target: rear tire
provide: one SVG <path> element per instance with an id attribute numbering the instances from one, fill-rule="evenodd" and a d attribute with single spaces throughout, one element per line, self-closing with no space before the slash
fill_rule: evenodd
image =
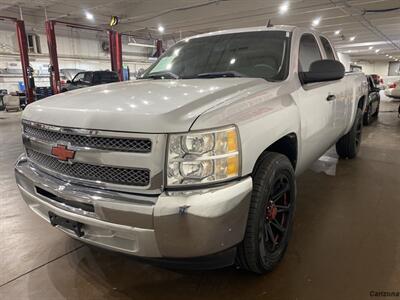
<path id="1" fill-rule="evenodd" d="M 371 107 L 369 104 L 366 108 L 366 112 L 363 115 L 363 125 L 366 126 L 370 125 L 372 122 L 373 115 L 371 111 Z"/>
<path id="2" fill-rule="evenodd" d="M 240 267 L 254 273 L 261 274 L 265 273 L 273 269 L 282 258 L 286 250 L 291 232 L 295 207 L 296 191 L 296 185 L 293 167 L 288 158 L 281 154 L 271 152 L 267 152 L 262 158 L 253 176 L 253 189 L 247 224 L 244 240 L 238 247 L 238 251 L 237 262 Z"/>
<path id="3" fill-rule="evenodd" d="M 336 143 L 336 151 L 340 158 L 347 158 L 351 159 L 356 157 L 358 153 L 360 147 L 362 134 L 363 122 L 363 115 L 362 111 L 359 107 L 357 110 L 355 119 L 351 130 Z"/>
<path id="4" fill-rule="evenodd" d="M 378 105 L 375 113 L 374 116 L 375 117 L 377 118 L 379 114 L 380 106 L 380 102 L 378 102 Z"/>

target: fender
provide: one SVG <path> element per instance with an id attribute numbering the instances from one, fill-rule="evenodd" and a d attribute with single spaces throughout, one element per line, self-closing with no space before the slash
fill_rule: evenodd
<path id="1" fill-rule="evenodd" d="M 296 134 L 299 141 L 299 127 L 301 123 L 297 107 L 295 103 L 288 92 L 279 96 L 281 85 L 280 84 L 275 87 L 258 91 L 244 99 L 237 99 L 233 101 L 226 102 L 202 114 L 195 122 L 192 126 L 191 130 L 198 130 L 232 124 L 236 124 L 239 130 L 241 142 L 242 158 L 242 175 L 245 176 L 251 174 L 258 157 L 271 145 L 283 137 L 292 133 Z M 301 145 L 298 145 L 298 151 L 301 152 Z M 301 165 L 301 161 L 298 161 L 298 165 Z"/>
<path id="2" fill-rule="evenodd" d="M 362 109 L 364 111 L 368 101 L 368 82 L 365 76 L 361 81 L 359 75 L 363 73 L 349 73 L 345 75 L 347 79 L 346 88 L 351 94 L 352 98 L 347 100 L 351 103 L 350 118 L 349 123 L 343 135 L 349 132 L 354 122 L 356 113 L 358 108 L 359 100 L 364 97 L 365 100 Z"/>

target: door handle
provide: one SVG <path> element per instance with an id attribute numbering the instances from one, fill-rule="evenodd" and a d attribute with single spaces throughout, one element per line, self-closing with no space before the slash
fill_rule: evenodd
<path id="1" fill-rule="evenodd" d="M 336 95 L 333 94 L 329 94 L 326 99 L 328 101 L 332 101 L 336 100 Z"/>

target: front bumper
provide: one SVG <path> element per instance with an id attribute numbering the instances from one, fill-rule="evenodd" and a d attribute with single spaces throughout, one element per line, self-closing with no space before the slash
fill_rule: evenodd
<path id="1" fill-rule="evenodd" d="M 57 226 L 67 234 L 84 242 L 112 250 L 143 257 L 154 258 L 189 258 L 205 256 L 221 252 L 234 246 L 243 240 L 246 225 L 253 180 L 249 177 L 214 188 L 199 190 L 164 192 L 157 196 L 146 196 L 92 188 L 72 184 L 49 175 L 37 169 L 27 161 L 26 157 L 22 155 L 16 163 L 15 171 L 17 184 L 24 200 L 33 211 L 49 223 L 48 213 L 52 212 L 61 217 L 82 223 L 84 235 L 78 238 L 72 230 Z M 91 207 L 92 211 L 85 208 Z"/>

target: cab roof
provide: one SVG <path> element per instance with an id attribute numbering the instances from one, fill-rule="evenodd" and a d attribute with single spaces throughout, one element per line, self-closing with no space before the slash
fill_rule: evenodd
<path id="1" fill-rule="evenodd" d="M 237 33 L 247 32 L 268 31 L 282 31 L 291 32 L 296 28 L 298 27 L 295 26 L 283 25 L 275 25 L 270 27 L 264 26 L 252 27 L 242 28 L 223 30 L 200 34 L 183 39 L 185 40 L 189 40 L 189 39 L 205 37 L 212 36 L 228 34 Z"/>

